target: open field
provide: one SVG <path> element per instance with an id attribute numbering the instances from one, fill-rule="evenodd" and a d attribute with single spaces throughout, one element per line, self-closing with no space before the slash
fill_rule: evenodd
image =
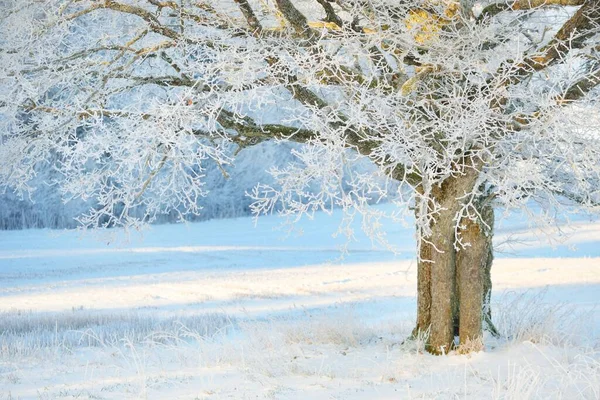
<path id="1" fill-rule="evenodd" d="M 416 271 L 411 226 L 389 228 L 388 237 L 401 250 L 398 255 L 374 247 L 360 234 L 340 261 L 339 240 L 331 237 L 339 216 L 318 215 L 314 221 L 302 222 L 303 234 L 282 240 L 283 232 L 272 229 L 280 222 L 275 218 L 263 218 L 255 228 L 251 219 L 222 220 L 196 224 L 156 226 L 128 243 L 42 230 L 0 232 L 0 399 L 457 399 L 600 399 L 600 222 L 574 222 L 570 240 L 553 248 L 545 245 L 515 217 L 500 227 L 496 240 L 499 250 L 493 271 L 495 323 L 504 336 L 499 339 L 486 337 L 486 352 L 437 358 L 422 352 L 421 342 L 403 342 L 412 329 L 416 307 Z"/>

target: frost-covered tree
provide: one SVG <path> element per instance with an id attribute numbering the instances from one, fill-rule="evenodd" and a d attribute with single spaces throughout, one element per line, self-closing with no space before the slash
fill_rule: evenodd
<path id="1" fill-rule="evenodd" d="M 386 217 L 400 220 L 409 208 L 414 210 L 418 243 L 418 312 L 416 332 L 429 330 L 429 350 L 438 354 L 451 349 L 457 326 L 461 344 L 480 338 L 489 283 L 494 207 L 525 208 L 535 200 L 549 218 L 567 202 L 584 211 L 597 211 L 600 198 L 600 111 L 598 85 L 600 81 L 600 2 L 596 0 L 523 0 L 474 3 L 468 0 L 426 0 L 414 2 L 379 0 L 2 0 L 0 15 L 0 184 L 26 194 L 37 165 L 55 157 L 56 179 L 66 198 L 94 199 L 96 206 L 80 219 L 84 227 L 132 225 L 173 209 L 197 213 L 198 198 L 206 195 L 202 175 L 208 161 L 224 166 L 234 161 L 233 144 L 240 150 L 266 140 L 294 141 L 306 144 L 294 152 L 297 162 L 273 171 L 277 186 L 257 186 L 252 193 L 256 215 L 278 210 L 293 218 L 336 207 L 343 209 L 348 221 L 361 214 L 364 228 L 376 239 L 386 241 L 377 228 L 382 215 L 368 206 L 384 197 L 396 203 L 398 212 Z M 377 167 L 374 174 L 347 167 L 366 160 Z M 352 235 L 348 224 L 341 229 Z"/>

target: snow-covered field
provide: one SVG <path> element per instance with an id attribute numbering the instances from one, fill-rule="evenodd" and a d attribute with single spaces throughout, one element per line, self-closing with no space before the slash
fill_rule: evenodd
<path id="1" fill-rule="evenodd" d="M 0 232 L 0 399 L 413 399 L 561 399 L 600 399 L 600 222 L 575 222 L 570 240 L 554 248 L 544 245 L 516 216 L 499 227 L 496 239 L 499 250 L 493 271 L 493 314 L 503 339 L 486 338 L 486 352 L 437 358 L 422 351 L 420 342 L 403 342 L 415 319 L 416 270 L 411 226 L 389 226 L 388 237 L 402 252 L 398 255 L 376 248 L 360 234 L 342 261 L 338 246 L 344 240 L 331 238 L 340 216 L 318 215 L 314 221 L 302 222 L 303 235 L 284 238 L 284 232 L 272 229 L 281 222 L 275 217 L 261 219 L 256 228 L 249 217 L 184 225 L 154 226 L 140 238 L 134 234 L 129 243 L 48 230 Z"/>

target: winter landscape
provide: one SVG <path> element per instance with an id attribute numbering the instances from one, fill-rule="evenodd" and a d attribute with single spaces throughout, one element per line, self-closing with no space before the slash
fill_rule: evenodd
<path id="1" fill-rule="evenodd" d="M 40 399 L 600 399 L 600 0 L 205 0 L 0 0 L 0 400 Z"/>
<path id="2" fill-rule="evenodd" d="M 392 229 L 389 234 L 406 248 L 396 257 L 361 238 L 351 245 L 343 262 L 339 259 L 339 244 L 329 235 L 340 216 L 320 215 L 302 225 L 304 233 L 284 240 L 277 218 L 263 218 L 256 228 L 250 218 L 212 221 L 187 225 L 157 225 L 126 245 L 101 243 L 97 238 L 79 238 L 75 233 L 41 230 L 3 232 L 0 236 L 2 353 L 0 391 L 3 399 L 139 399 L 255 399 L 596 399 L 600 394 L 600 223 L 576 222 L 570 240 L 552 249 L 538 240 L 535 233 L 513 219 L 497 233 L 499 253 L 494 268 L 493 316 L 501 338 L 486 336 L 484 352 L 440 357 L 426 354 L 420 341 L 404 342 L 414 326 L 416 304 L 416 270 L 412 229 Z"/>

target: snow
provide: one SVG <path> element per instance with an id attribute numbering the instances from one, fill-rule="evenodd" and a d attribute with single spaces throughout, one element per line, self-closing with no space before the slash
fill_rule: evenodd
<path id="1" fill-rule="evenodd" d="M 600 222 L 577 220 L 559 231 L 572 234 L 553 247 L 542 240 L 516 215 L 501 223 L 495 240 L 499 249 L 493 270 L 493 316 L 503 338 L 485 337 L 486 352 L 438 357 L 422 352 L 421 343 L 405 342 L 415 320 L 416 271 L 412 226 L 387 225 L 388 237 L 401 251 L 396 255 L 372 245 L 366 237 L 358 236 L 342 260 L 339 248 L 345 239 L 331 237 L 342 217 L 339 212 L 299 223 L 304 235 L 285 237 L 277 217 L 260 218 L 256 227 L 250 217 L 179 225 L 158 225 L 125 241 L 109 236 L 83 235 L 74 231 L 30 230 L 0 232 L 0 399 L 206 399 L 381 399 L 440 398 L 499 399 L 600 398 Z"/>
<path id="2" fill-rule="evenodd" d="M 188 216 L 192 220 L 205 220 L 219 218 L 246 216 L 250 214 L 249 206 L 252 201 L 245 193 L 250 191 L 257 183 L 272 184 L 273 180 L 264 166 L 283 167 L 295 158 L 289 152 L 298 145 L 287 143 L 266 142 L 248 148 L 238 154 L 234 164 L 223 166 L 230 178 L 225 178 L 218 164 L 207 162 L 205 166 L 205 188 L 211 195 L 198 199 L 198 206 L 202 208 L 199 216 Z M 8 191 L 4 192 L 0 190 L 0 229 L 49 228 L 72 228 L 77 227 L 76 219 L 98 204 L 91 200 L 86 202 L 76 198 L 66 202 L 61 194 L 59 185 L 47 184 L 57 179 L 56 172 L 46 165 L 40 165 L 36 170 L 36 176 L 30 184 L 35 190 L 28 198 L 22 199 L 15 193 Z M 160 215 L 157 222 L 176 222 L 179 216 L 175 211 L 170 214 Z M 231 145 L 231 153 L 237 149 Z M 141 216 L 144 210 L 139 210 Z M 262 163 L 257 163 L 257 158 Z M 55 159 L 50 163 L 56 163 Z"/>

